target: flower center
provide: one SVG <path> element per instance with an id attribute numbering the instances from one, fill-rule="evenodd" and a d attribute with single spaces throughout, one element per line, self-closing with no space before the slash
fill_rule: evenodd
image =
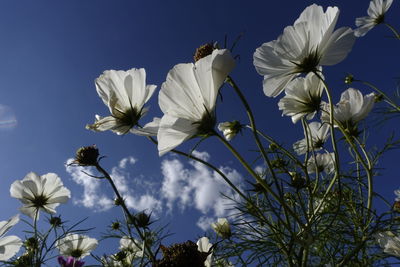
<path id="1" fill-rule="evenodd" d="M 117 112 L 121 113 L 116 116 L 116 117 L 120 124 L 125 125 L 130 127 L 130 128 L 136 125 L 141 117 L 141 111 L 137 111 L 136 107 L 129 109 L 122 112 L 120 111 Z"/>
<path id="2" fill-rule="evenodd" d="M 207 111 L 203 114 L 203 115 L 202 119 L 198 122 L 195 122 L 195 124 L 198 124 L 197 130 L 197 134 L 202 136 L 206 136 L 211 135 L 213 134 L 216 121 L 215 117 Z"/>
<path id="3" fill-rule="evenodd" d="M 317 149 L 322 148 L 324 144 L 324 141 L 320 139 L 319 139 L 315 141 L 314 144 L 314 148 Z"/>
<path id="4" fill-rule="evenodd" d="M 43 195 L 38 195 L 40 196 L 35 196 L 35 197 L 32 201 L 34 207 L 39 208 L 40 208 L 47 204 L 48 198 Z"/>
<path id="5" fill-rule="evenodd" d="M 72 250 L 70 254 L 71 254 L 72 257 L 76 258 L 80 258 L 82 256 L 83 252 L 81 249 L 76 249 Z"/>
<path id="6" fill-rule="evenodd" d="M 300 64 L 296 64 L 297 66 L 297 72 L 300 73 L 307 73 L 312 72 L 318 70 L 315 68 L 319 65 L 320 57 L 318 53 L 318 50 L 314 50 L 316 51 L 312 52 L 305 57 Z"/>
<path id="7" fill-rule="evenodd" d="M 382 14 L 378 16 L 374 21 L 375 24 L 380 24 L 384 22 L 384 14 Z"/>
<path id="8" fill-rule="evenodd" d="M 350 120 L 347 121 L 343 123 L 343 127 L 344 127 L 346 132 L 352 137 L 356 137 L 361 133 L 358 130 L 357 124 Z"/>

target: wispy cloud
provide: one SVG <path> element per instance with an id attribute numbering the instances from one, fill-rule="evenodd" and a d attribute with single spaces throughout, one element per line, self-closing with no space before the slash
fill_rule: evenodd
<path id="1" fill-rule="evenodd" d="M 9 130 L 15 128 L 17 125 L 17 119 L 15 114 L 11 107 L 4 105 L 0 104 L 0 130 Z"/>

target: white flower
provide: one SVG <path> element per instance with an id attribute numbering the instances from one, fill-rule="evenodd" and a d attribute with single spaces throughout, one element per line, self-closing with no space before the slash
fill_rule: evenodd
<path id="1" fill-rule="evenodd" d="M 316 153 L 314 158 L 314 156 L 313 156 L 309 159 L 308 163 L 307 168 L 308 173 L 323 172 L 330 173 L 334 172 L 335 168 L 335 158 L 334 153 L 323 153 L 325 154 Z"/>
<path id="2" fill-rule="evenodd" d="M 20 209 L 20 211 L 34 219 L 36 215 L 39 218 L 39 210 L 42 210 L 48 213 L 52 214 L 56 213 L 55 208 L 61 203 L 67 202 L 71 195 L 70 191 L 64 186 L 60 178 L 54 173 L 50 173 L 40 176 L 33 172 L 30 172 L 25 176 L 23 180 L 17 180 L 11 185 L 10 192 L 11 196 L 20 200 L 24 204 Z"/>
<path id="3" fill-rule="evenodd" d="M 120 239 L 120 245 L 119 249 L 123 251 L 128 252 L 129 255 L 133 257 L 142 257 L 143 255 L 143 251 L 141 247 L 141 245 L 139 241 L 135 239 L 133 241 L 130 237 L 126 236 L 125 236 Z"/>
<path id="4" fill-rule="evenodd" d="M 217 222 L 216 223 L 212 223 L 211 226 L 215 232 L 223 238 L 229 238 L 231 235 L 231 230 L 230 225 L 227 219 L 225 218 L 218 218 Z"/>
<path id="5" fill-rule="evenodd" d="M 323 84 L 319 78 L 313 73 L 309 73 L 305 78 L 299 77 L 295 79 L 289 83 L 285 90 L 285 96 L 278 102 L 279 110 L 283 111 L 282 115 L 291 116 L 292 118 L 292 122 L 295 123 L 303 117 L 305 117 L 309 120 L 313 118 L 316 112 L 320 110 L 321 98 L 323 91 Z"/>
<path id="6" fill-rule="evenodd" d="M 375 98 L 375 94 L 371 93 L 365 96 L 358 90 L 350 88 L 341 94 L 341 98 L 338 104 L 334 107 L 334 111 L 333 115 L 335 122 L 335 126 L 337 127 L 339 123 L 343 127 L 348 130 L 350 134 L 357 135 L 357 123 L 366 117 L 373 107 Z M 326 122 L 330 121 L 329 111 L 330 107 L 328 103 L 323 103 L 321 108 L 323 111 L 321 115 L 321 120 Z"/>
<path id="7" fill-rule="evenodd" d="M 218 130 L 222 132 L 226 140 L 228 141 L 232 140 L 233 136 L 234 138 L 238 132 L 240 132 L 242 126 L 241 126 L 239 122 L 235 120 L 236 121 L 231 122 L 227 122 L 219 123 L 218 126 Z"/>
<path id="8" fill-rule="evenodd" d="M 19 215 L 16 215 L 6 221 L 0 221 L 0 261 L 5 261 L 9 259 L 15 255 L 20 249 L 22 242 L 20 238 L 16 236 L 4 236 L 8 231 L 13 226 L 18 223 L 19 219 Z"/>
<path id="9" fill-rule="evenodd" d="M 314 4 L 305 9 L 293 25 L 285 28 L 283 34 L 278 37 L 278 39 L 264 44 L 255 51 L 254 56 L 254 64 L 256 69 L 259 74 L 264 76 L 263 86 L 264 92 L 267 96 L 276 96 L 281 93 L 289 82 L 302 73 L 317 71 L 319 66 L 326 65 L 333 65 L 342 61 L 350 51 L 355 40 L 355 37 L 351 28 L 343 27 L 333 31 L 337 21 L 340 10 L 336 7 L 328 7 L 325 14 L 322 7 Z"/>
<path id="10" fill-rule="evenodd" d="M 197 241 L 198 251 L 207 253 L 210 252 L 212 245 L 207 237 L 202 237 Z M 204 266 L 209 267 L 213 266 L 212 265 L 212 253 L 209 254 L 204 264 Z"/>
<path id="11" fill-rule="evenodd" d="M 355 34 L 355 36 L 360 37 L 364 36 L 364 35 L 376 25 L 384 22 L 384 16 L 390 7 L 393 1 L 394 0 L 372 0 L 369 5 L 369 7 L 367 11 L 368 15 L 368 16 L 357 18 L 356 19 L 355 23 L 358 28 L 354 30 Z"/>
<path id="12" fill-rule="evenodd" d="M 400 257 L 400 238 L 389 231 L 385 232 L 382 232 L 375 235 L 376 240 L 379 244 L 384 250 L 384 252 L 395 256 Z"/>
<path id="13" fill-rule="evenodd" d="M 110 130 L 119 135 L 125 134 L 130 131 L 135 134 L 143 135 L 139 128 L 131 128 L 137 126 L 140 118 L 147 112 L 147 108 L 144 107 L 145 103 L 149 100 L 156 88 L 156 85 L 146 85 L 146 74 L 144 68 L 138 69 L 133 68 L 127 71 L 106 70 L 95 81 L 97 93 L 102 99 L 105 105 L 107 105 L 110 111 L 111 115 L 106 117 L 102 117 L 96 114 L 96 120 L 94 124 L 86 126 L 86 128 L 96 131 L 103 131 Z"/>
<path id="14" fill-rule="evenodd" d="M 305 138 L 296 142 L 293 144 L 293 148 L 299 156 L 300 155 L 307 153 L 306 152 L 321 150 L 324 144 L 327 140 L 329 136 L 329 126 L 327 123 L 311 122 L 304 130 L 304 135 L 309 137 L 308 138 L 308 148 L 307 145 L 307 139 Z"/>
<path id="15" fill-rule="evenodd" d="M 62 256 L 71 256 L 77 259 L 80 259 L 91 254 L 89 253 L 96 248 L 98 244 L 98 242 L 95 238 L 91 238 L 85 235 L 77 234 L 73 234 L 69 233 L 63 238 L 57 241 L 56 246 Z"/>
<path id="16" fill-rule="evenodd" d="M 163 84 L 159 96 L 159 105 L 164 114 L 161 120 L 157 137 L 159 154 L 162 155 L 189 139 L 198 135 L 208 135 L 214 129 L 215 123 L 215 105 L 219 89 L 222 85 L 230 71 L 232 70 L 235 64 L 234 60 L 228 50 L 214 50 L 212 54 L 200 59 L 196 63 L 180 64 L 176 65 L 168 74 L 166 80 Z"/>

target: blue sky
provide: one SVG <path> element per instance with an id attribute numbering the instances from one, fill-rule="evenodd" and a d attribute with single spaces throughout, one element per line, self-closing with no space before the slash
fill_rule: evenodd
<path id="1" fill-rule="evenodd" d="M 304 8 L 314 2 L 300 0 L 282 1 L 180 1 L 176 0 L 160 1 L 81 1 L 77 0 L 63 1 L 0 1 L 0 178 L 0 193 L 2 204 L 2 221 L 16 214 L 20 203 L 9 197 L 9 187 L 14 180 L 21 179 L 31 170 L 39 174 L 56 172 L 72 192 L 72 200 L 58 209 L 62 217 L 74 222 L 88 216 L 85 226 L 97 227 L 90 235 L 99 238 L 114 217 L 120 216 L 120 210 L 109 204 L 113 196 L 107 185 L 97 184 L 77 171 L 64 166 L 80 146 L 96 144 L 105 157 L 101 162 L 118 180 L 124 193 L 130 197 L 130 207 L 135 210 L 154 208 L 156 215 L 169 225 L 171 236 L 166 243 L 195 240 L 204 233 L 206 222 L 228 214 L 218 192 L 230 192 L 223 182 L 203 167 L 176 156 L 168 154 L 160 158 L 155 146 L 146 139 L 132 135 L 118 136 L 110 132 L 96 133 L 84 129 L 87 123 L 93 123 L 95 114 L 108 115 L 108 110 L 96 93 L 94 79 L 107 69 L 146 68 L 147 82 L 160 87 L 168 72 L 175 64 L 191 62 L 196 47 L 210 41 L 217 41 L 222 45 L 226 34 L 230 45 L 239 34 L 243 34 L 233 53 L 240 56 L 232 75 L 248 98 L 254 110 L 260 128 L 288 145 L 304 136 L 300 124 L 293 125 L 289 117 L 282 117 L 277 105 L 279 98 L 268 98 L 262 92 L 262 77 L 257 74 L 252 64 L 254 50 L 263 43 L 276 39 L 285 26 L 292 24 Z M 338 65 L 326 68 L 326 77 L 334 92 L 335 102 L 347 87 L 342 81 L 349 71 L 361 79 L 367 79 L 392 95 L 396 87 L 396 77 L 400 77 L 398 66 L 398 41 L 391 39 L 389 29 L 379 26 L 357 41 L 348 57 Z M 207 140 L 197 148 L 199 155 L 224 168 L 238 184 L 243 180 L 241 167 L 216 140 Z M 390 152 L 381 159 L 381 175 L 376 182 L 376 189 L 389 199 L 394 199 L 393 190 L 399 187 L 395 152 Z M 346 26 L 354 27 L 355 17 L 365 16 L 369 1 L 322 1 L 314 1 L 324 7 L 336 5 L 341 11 L 337 27 Z M 227 88 L 223 88 L 223 102 L 218 109 L 218 120 L 224 121 L 237 119 L 246 122 L 244 110 L 238 105 L 238 98 Z M 397 120 L 392 120 L 383 127 L 371 127 L 370 144 L 381 144 L 392 130 L 396 130 Z M 232 143 L 244 152 L 255 147 L 245 135 L 235 139 Z M 144 122 L 162 114 L 157 103 L 157 91 L 150 103 L 150 110 Z M 398 27 L 399 3 L 395 2 L 387 15 L 387 21 Z M 189 142 L 179 148 L 188 152 L 196 142 Z M 353 85 L 365 93 L 371 92 L 367 87 Z M 101 254 L 105 248 L 101 247 L 94 253 Z M 24 228 L 21 222 L 16 229 Z"/>

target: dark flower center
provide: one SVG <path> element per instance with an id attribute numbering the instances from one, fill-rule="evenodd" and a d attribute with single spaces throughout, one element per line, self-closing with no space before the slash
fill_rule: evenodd
<path id="1" fill-rule="evenodd" d="M 384 22 L 384 14 L 382 14 L 378 16 L 374 21 L 375 24 L 380 24 Z"/>
<path id="2" fill-rule="evenodd" d="M 40 196 L 35 196 L 35 197 L 32 201 L 34 207 L 39 208 L 45 207 L 43 206 L 46 205 L 48 201 L 48 197 L 46 197 L 43 195 L 38 195 Z"/>
<path id="3" fill-rule="evenodd" d="M 142 116 L 141 111 L 138 111 L 135 106 L 134 108 L 132 108 L 122 112 L 120 111 L 117 112 L 121 113 L 116 116 L 116 117 L 119 123 L 123 125 L 129 126 L 130 128 L 136 125 L 141 117 Z"/>
<path id="4" fill-rule="evenodd" d="M 203 114 L 203 115 L 202 119 L 198 122 L 195 122 L 195 124 L 198 124 L 197 130 L 197 134 L 201 136 L 206 136 L 211 135 L 214 133 L 214 129 L 216 122 L 215 116 L 207 111 Z"/>
<path id="5" fill-rule="evenodd" d="M 300 73 L 307 73 L 316 71 L 320 61 L 320 55 L 318 54 L 318 50 L 314 50 L 316 51 L 312 52 L 303 59 L 300 64 L 296 64 L 297 66 L 297 72 Z"/>
<path id="6" fill-rule="evenodd" d="M 82 256 L 83 252 L 81 249 L 76 249 L 71 251 L 71 256 L 75 258 L 78 258 Z"/>

